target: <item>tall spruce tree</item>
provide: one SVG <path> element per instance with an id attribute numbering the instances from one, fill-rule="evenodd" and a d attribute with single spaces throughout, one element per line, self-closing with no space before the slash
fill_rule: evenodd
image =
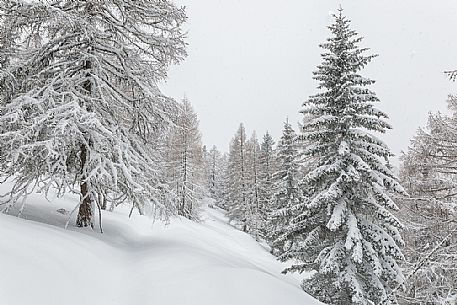
<path id="1" fill-rule="evenodd" d="M 97 192 L 110 193 L 113 200 L 130 202 L 141 211 L 147 206 L 154 205 L 170 213 L 173 207 L 164 205 L 155 198 L 161 198 L 164 185 L 159 179 L 148 141 L 154 133 L 169 123 L 178 105 L 172 100 L 163 95 L 156 83 L 166 77 L 168 67 L 171 63 L 180 61 L 185 55 L 184 35 L 181 26 L 186 18 L 184 9 L 176 7 L 172 2 L 151 0 L 137 1 L 132 0 L 40 1 L 0 1 L 0 59 L 2 66 L 0 77 L 1 100 L 0 107 L 0 165 L 2 174 L 13 179 L 15 183 L 5 203 L 7 210 L 30 192 L 39 189 L 46 194 L 52 187 L 61 195 L 69 190 L 81 194 L 77 226 L 92 226 Z"/>
<path id="2" fill-rule="evenodd" d="M 260 153 L 260 146 L 255 132 L 254 131 L 250 138 L 246 144 L 246 164 L 247 200 L 247 208 L 245 218 L 246 219 L 247 231 L 251 234 L 258 240 L 262 237 L 262 227 L 264 223 L 262 216 L 262 207 L 260 201 L 260 167 L 259 163 Z"/>
<path id="3" fill-rule="evenodd" d="M 384 132 L 392 127 L 385 121 L 387 115 L 373 106 L 379 101 L 375 94 L 366 87 L 375 82 L 358 74 L 376 55 L 363 55 L 367 49 L 357 46 L 362 39 L 350 27 L 350 22 L 339 9 L 333 24 L 329 28 L 333 36 L 320 46 L 326 51 L 322 54 L 323 61 L 314 73 L 314 77 L 319 83 L 320 92 L 309 98 L 301 112 L 308 117 L 303 126 L 303 139 L 309 143 L 304 149 L 305 155 L 317 158 L 317 166 L 304 177 L 302 188 L 307 198 L 289 209 L 294 216 L 291 220 L 287 234 L 294 242 L 281 259 L 297 259 L 302 262 L 285 271 L 295 271 L 316 270 L 314 274 L 303 282 L 303 288 L 316 298 L 328 304 L 398 304 L 392 292 L 393 288 L 402 283 L 404 278 L 398 263 L 403 257 L 400 247 L 403 243 L 399 231 L 402 227 L 401 223 L 391 214 L 391 210 L 398 210 L 389 192 L 405 193 L 397 179 L 386 164 L 391 154 L 388 147 L 371 132 Z"/>
<path id="4" fill-rule="evenodd" d="M 291 244 L 287 241 L 288 235 L 283 231 L 288 228 L 288 223 L 292 215 L 290 215 L 290 208 L 298 205 L 302 200 L 302 192 L 299 187 L 300 173 L 299 156 L 297 136 L 290 123 L 285 122 L 281 137 L 278 143 L 276 155 L 277 157 L 276 163 L 279 170 L 273 174 L 273 178 L 274 184 L 273 189 L 275 190 L 274 199 L 268 221 L 269 232 L 268 237 L 273 249 L 273 253 L 282 253 L 285 249 L 286 244 Z"/>
<path id="5" fill-rule="evenodd" d="M 267 237 L 269 229 L 267 226 L 268 220 L 268 215 L 272 208 L 274 197 L 274 191 L 273 176 L 276 170 L 275 154 L 274 147 L 275 143 L 271 135 L 267 132 L 264 136 L 260 146 L 259 165 L 259 203 L 260 207 L 259 212 L 262 225 L 261 231 L 263 237 Z"/>

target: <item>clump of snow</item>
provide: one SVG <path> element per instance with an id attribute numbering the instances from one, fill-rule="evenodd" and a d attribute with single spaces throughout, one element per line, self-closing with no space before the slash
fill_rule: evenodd
<path id="1" fill-rule="evenodd" d="M 0 241 L 0 304 L 17 305 L 105 304 L 114 305 L 146 305 L 150 304 L 171 305 L 228 305 L 239 304 L 262 305 L 316 305 L 321 304 L 301 290 L 299 275 L 284 275 L 280 273 L 286 266 L 278 261 L 261 245 L 248 235 L 235 229 L 227 224 L 227 219 L 221 210 L 207 208 L 203 211 L 202 222 L 198 223 L 181 218 L 175 219 L 168 225 L 157 222 L 153 224 L 147 217 L 139 216 L 127 217 L 128 206 L 113 213 L 104 213 L 104 234 L 88 229 L 73 228 L 63 229 L 69 215 L 61 211 L 71 211 L 78 199 L 74 196 L 67 195 L 50 203 L 38 195 L 32 195 L 21 218 L 0 214 L 0 230 L 2 234 Z"/>

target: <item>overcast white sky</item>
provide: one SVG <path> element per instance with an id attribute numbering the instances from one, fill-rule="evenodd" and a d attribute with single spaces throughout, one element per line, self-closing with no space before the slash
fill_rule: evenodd
<path id="1" fill-rule="evenodd" d="M 326 26 L 333 22 L 329 12 L 336 11 L 341 3 L 355 30 L 365 37 L 361 45 L 369 48 L 379 55 L 362 74 L 374 78 L 377 82 L 373 87 L 381 101 L 378 107 L 388 113 L 394 129 L 382 137 L 397 155 L 408 146 L 410 140 L 419 126 L 425 125 L 428 111 L 446 110 L 446 99 L 448 94 L 457 92 L 457 83 L 448 82 L 442 71 L 457 67 L 457 40 L 455 36 L 457 21 L 457 0 L 426 1 L 422 0 L 354 0 L 346 1 L 324 0 L 175 0 L 176 4 L 186 6 L 189 19 L 186 25 L 188 32 L 188 56 L 182 64 L 172 67 L 169 80 L 163 87 L 165 93 L 177 99 L 187 95 L 199 116 L 204 145 L 215 145 L 224 152 L 241 121 L 250 133 L 255 130 L 260 138 L 267 130 L 277 139 L 280 135 L 284 120 L 288 117 L 293 122 L 299 122 L 301 118 L 299 111 L 304 100 L 316 92 L 316 83 L 312 78 L 312 72 L 321 61 L 319 44 L 330 35 Z"/>

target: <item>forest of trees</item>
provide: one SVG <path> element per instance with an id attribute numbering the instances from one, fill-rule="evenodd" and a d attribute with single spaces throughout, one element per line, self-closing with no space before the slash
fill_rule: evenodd
<path id="1" fill-rule="evenodd" d="M 318 84 L 317 92 L 305 101 L 300 111 L 304 117 L 296 128 L 285 118 L 281 136 L 275 140 L 269 132 L 248 134 L 244 124 L 240 124 L 225 152 L 217 148 L 204 146 L 197 116 L 188 98 L 179 102 L 163 94 L 157 84 L 166 77 L 170 64 L 182 61 L 186 55 L 185 33 L 181 28 L 186 19 L 185 11 L 169 1 L 57 1 L 51 2 L 3 1 L 0 10 L 0 181 L 13 181 L 12 190 L 0 199 L 0 210 L 6 213 L 17 205 L 22 212 L 27 196 L 33 192 L 62 196 L 68 192 L 80 194 L 80 203 L 75 207 L 76 225 L 82 227 L 101 225 L 101 215 L 127 203 L 134 212 L 165 220 L 172 216 L 182 216 L 198 222 L 203 197 L 215 198 L 217 207 L 226 211 L 232 225 L 269 245 L 271 253 L 283 262 L 294 262 L 284 272 L 315 272 L 301 284 L 306 292 L 326 304 L 392 305 L 397 304 L 457 304 L 457 114 L 457 97 L 449 96 L 449 114 L 430 114 L 427 126 L 418 130 L 408 149 L 401 157 L 399 171 L 390 164 L 391 149 L 377 136 L 392 128 L 376 94 L 368 88 L 375 82 L 362 75 L 363 69 L 378 55 L 367 55 L 368 49 L 360 46 L 362 39 L 339 9 L 330 28 L 330 37 L 319 46 L 323 49 L 320 63 L 313 75 Z"/>

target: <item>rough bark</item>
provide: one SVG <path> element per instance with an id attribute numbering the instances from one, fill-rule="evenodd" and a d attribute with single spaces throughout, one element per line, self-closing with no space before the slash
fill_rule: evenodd
<path id="1" fill-rule="evenodd" d="M 80 184 L 81 200 L 80 204 L 79 211 L 76 223 L 78 227 L 87 227 L 89 226 L 94 227 L 92 219 L 93 212 L 92 209 L 92 200 L 90 192 L 89 186 L 86 175 L 86 165 L 88 154 L 88 147 L 84 144 L 80 144 L 80 155 L 81 171 Z M 86 92 L 86 94 L 91 95 L 92 91 L 92 84 L 88 79 L 83 86 L 83 87 Z M 91 62 L 88 59 L 84 64 L 84 68 L 87 72 L 88 76 L 90 76 L 89 72 L 92 66 Z M 92 111 L 88 105 L 84 105 L 88 111 Z"/>
<path id="2" fill-rule="evenodd" d="M 81 196 L 81 201 L 78 214 L 76 223 L 78 227 L 86 227 L 91 226 L 93 229 L 92 214 L 93 214 L 92 209 L 92 202 L 89 187 L 85 175 L 84 170 L 85 172 L 85 166 L 87 158 L 87 147 L 82 143 L 80 150 L 81 172 L 80 188 Z"/>

